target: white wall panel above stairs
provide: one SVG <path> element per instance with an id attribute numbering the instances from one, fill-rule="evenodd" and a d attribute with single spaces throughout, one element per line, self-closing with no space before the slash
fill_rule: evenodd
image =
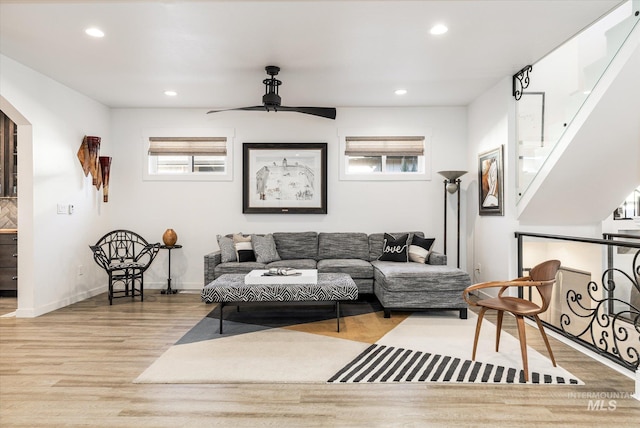
<path id="1" fill-rule="evenodd" d="M 518 203 L 518 219 L 522 224 L 543 225 L 581 225 L 602 222 L 640 183 L 640 24 L 633 31 L 562 137 L 546 162 Z"/>

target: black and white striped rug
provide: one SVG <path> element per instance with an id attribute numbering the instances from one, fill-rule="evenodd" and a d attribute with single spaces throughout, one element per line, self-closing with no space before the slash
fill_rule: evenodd
<path id="1" fill-rule="evenodd" d="M 395 382 L 449 382 L 478 383 L 527 383 L 524 378 L 524 372 L 520 369 L 437 354 L 387 346 L 377 344 L 373 344 L 328 380 L 329 383 L 372 383 Z M 542 373 L 532 371 L 530 383 L 537 384 L 577 384 L 581 383 L 578 379 Z"/>
<path id="2" fill-rule="evenodd" d="M 349 383 L 408 383 L 534 385 L 584 385 L 581 381 L 561 366 L 554 367 L 547 356 L 528 347 L 529 382 L 524 382 L 519 340 L 506 332 L 502 332 L 499 352 L 495 351 L 496 326 L 487 321 L 483 322 L 475 361 L 470 360 L 477 317 L 470 311 L 468 319 L 462 320 L 454 313 L 431 313 L 397 314 L 386 320 L 380 308 L 363 303 L 345 305 L 340 332 L 336 332 L 334 312 L 326 307 L 282 308 L 243 308 L 240 312 L 230 311 L 226 314 L 224 335 L 219 333 L 219 312 L 212 311 L 150 365 L 134 382 L 140 383 L 317 383 L 337 385 Z M 368 329 L 365 335 L 360 329 Z"/>

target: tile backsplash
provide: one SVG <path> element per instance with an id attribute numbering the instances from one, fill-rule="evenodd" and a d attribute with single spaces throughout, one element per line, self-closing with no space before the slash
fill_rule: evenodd
<path id="1" fill-rule="evenodd" d="M 17 198 L 0 198 L 0 229 L 17 229 Z"/>

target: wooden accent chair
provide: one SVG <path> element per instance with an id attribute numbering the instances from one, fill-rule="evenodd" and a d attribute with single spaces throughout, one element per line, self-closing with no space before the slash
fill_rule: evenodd
<path id="1" fill-rule="evenodd" d="M 551 299 L 552 288 L 556 280 L 556 274 L 561 264 L 559 260 L 550 260 L 539 264 L 532 268 L 528 276 L 509 281 L 496 281 L 474 284 L 465 289 L 462 297 L 471 305 L 481 307 L 478 317 L 471 360 L 475 360 L 478 340 L 482 322 L 485 312 L 490 309 L 497 311 L 496 353 L 498 352 L 504 311 L 508 311 L 516 317 L 518 329 L 525 381 L 528 381 L 528 365 L 524 317 L 529 316 L 534 317 L 546 346 L 552 362 L 555 368 L 556 364 L 547 336 L 538 315 L 547 310 Z M 536 287 L 542 299 L 542 305 L 524 299 L 502 295 L 509 287 Z M 500 289 L 496 297 L 473 301 L 469 300 L 469 293 L 476 290 L 499 287 Z"/>

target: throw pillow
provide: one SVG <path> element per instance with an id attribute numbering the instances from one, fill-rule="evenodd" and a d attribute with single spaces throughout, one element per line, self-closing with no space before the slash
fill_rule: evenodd
<path id="1" fill-rule="evenodd" d="M 253 248 L 257 262 L 262 263 L 270 263 L 274 261 L 279 261 L 281 259 L 277 251 L 275 242 L 272 234 L 267 234 L 263 236 L 257 235 L 251 235 L 252 242 Z"/>
<path id="2" fill-rule="evenodd" d="M 218 243 L 221 253 L 221 263 L 233 262 L 237 261 L 237 257 L 234 244 L 233 239 L 227 236 L 217 235 L 217 239 Z"/>
<path id="3" fill-rule="evenodd" d="M 430 238 L 423 238 L 419 236 L 414 235 L 409 248 L 409 260 L 413 262 L 422 263 L 426 263 L 430 254 L 430 250 L 435 240 L 436 239 Z"/>
<path id="4" fill-rule="evenodd" d="M 397 238 L 390 234 L 386 233 L 385 232 L 383 242 L 383 250 L 381 255 L 378 260 L 384 261 L 401 262 L 408 262 L 408 253 L 407 248 L 408 234 L 404 234 L 397 237 Z"/>
<path id="5" fill-rule="evenodd" d="M 239 262 L 245 262 L 256 261 L 256 260 L 251 241 L 251 236 L 244 236 L 240 234 L 233 234 L 233 240 L 238 263 Z"/>

